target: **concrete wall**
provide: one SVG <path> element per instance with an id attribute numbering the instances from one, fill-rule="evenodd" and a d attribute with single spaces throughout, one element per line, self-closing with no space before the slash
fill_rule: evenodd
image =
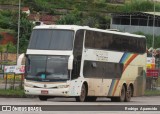
<path id="1" fill-rule="evenodd" d="M 16 62 L 16 54 L 12 53 L 8 53 L 8 55 L 7 57 L 7 53 L 3 53 L 2 56 L 2 62 L 4 60 L 8 60 L 14 62 Z M 1 60 L 1 54 L 0 56 L 0 62 Z"/>
<path id="2" fill-rule="evenodd" d="M 133 33 L 141 31 L 142 32 L 145 34 L 153 34 L 153 27 L 147 26 L 140 26 L 126 25 L 121 25 L 111 24 L 111 27 L 110 25 L 111 29 L 117 29 L 121 31 L 126 32 Z M 160 27 L 154 27 L 155 34 L 156 36 L 160 36 Z"/>

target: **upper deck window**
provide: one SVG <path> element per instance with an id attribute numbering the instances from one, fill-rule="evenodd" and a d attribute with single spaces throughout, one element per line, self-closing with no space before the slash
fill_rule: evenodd
<path id="1" fill-rule="evenodd" d="M 85 43 L 85 47 L 87 48 L 96 49 L 108 50 L 124 52 L 129 52 L 142 54 L 146 52 L 146 41 L 145 37 L 137 37 L 124 35 L 111 33 L 107 33 L 94 31 L 88 31 L 90 30 L 86 31 Z"/>
<path id="2" fill-rule="evenodd" d="M 75 31 L 68 30 L 50 29 L 37 29 L 33 30 L 30 40 L 29 47 L 27 48 L 32 49 L 50 50 L 72 50 L 73 46 L 74 32 Z"/>

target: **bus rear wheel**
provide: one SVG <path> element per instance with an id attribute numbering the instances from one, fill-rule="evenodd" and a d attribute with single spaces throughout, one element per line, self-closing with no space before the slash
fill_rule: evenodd
<path id="1" fill-rule="evenodd" d="M 86 87 L 83 83 L 81 90 L 81 92 L 80 96 L 76 97 L 76 101 L 79 102 L 85 102 L 86 101 L 87 91 Z"/>
<path id="2" fill-rule="evenodd" d="M 111 101 L 114 102 L 124 102 L 125 101 L 126 91 L 124 86 L 123 84 L 121 91 L 121 95 L 118 97 L 111 97 Z"/>
<path id="3" fill-rule="evenodd" d="M 130 102 L 132 94 L 132 91 L 131 86 L 129 86 L 126 92 L 125 98 L 125 102 Z"/>
<path id="4" fill-rule="evenodd" d="M 120 102 L 124 102 L 125 101 L 126 91 L 124 85 L 123 85 L 121 90 L 121 94 L 119 98 L 118 96 L 118 101 Z"/>
<path id="5" fill-rule="evenodd" d="M 121 95 L 118 97 L 111 97 L 111 101 L 114 102 L 124 102 L 125 101 L 126 91 L 124 86 L 123 84 L 121 91 Z"/>

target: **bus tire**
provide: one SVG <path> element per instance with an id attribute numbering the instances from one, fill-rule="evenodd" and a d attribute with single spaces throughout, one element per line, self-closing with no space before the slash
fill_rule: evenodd
<path id="1" fill-rule="evenodd" d="M 131 86 L 129 86 L 126 92 L 125 98 L 125 102 L 130 102 L 132 94 L 132 91 Z"/>
<path id="2" fill-rule="evenodd" d="M 39 100 L 43 101 L 47 101 L 48 97 L 46 96 L 39 96 Z"/>
<path id="3" fill-rule="evenodd" d="M 91 96 L 93 97 L 86 97 L 86 101 L 89 102 L 95 102 L 97 98 L 98 97 Z"/>
<path id="4" fill-rule="evenodd" d="M 121 95 L 117 98 L 117 102 L 124 102 L 125 100 L 126 93 L 125 86 L 123 84 L 121 91 Z"/>
<path id="5" fill-rule="evenodd" d="M 86 101 L 87 91 L 85 84 L 83 84 L 81 89 L 81 93 L 80 96 L 76 97 L 76 101 L 79 102 L 85 102 Z"/>

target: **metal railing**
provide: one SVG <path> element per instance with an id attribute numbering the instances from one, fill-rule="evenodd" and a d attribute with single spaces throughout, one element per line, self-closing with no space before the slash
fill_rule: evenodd
<path id="1" fill-rule="evenodd" d="M 1 74 L 0 83 L 0 89 L 6 89 L 4 90 L 10 89 L 14 89 L 12 90 L 17 89 L 23 89 L 24 81 L 24 74 L 20 74 L 10 73 L 6 73 L 4 74 L 5 73 Z"/>

